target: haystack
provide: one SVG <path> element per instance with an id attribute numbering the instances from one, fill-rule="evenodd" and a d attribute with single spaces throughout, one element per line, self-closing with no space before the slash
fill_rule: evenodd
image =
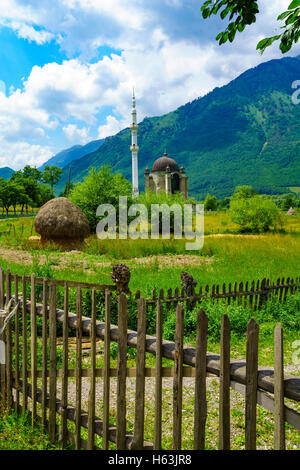
<path id="1" fill-rule="evenodd" d="M 67 248 L 73 248 L 80 245 L 90 233 L 89 223 L 86 217 L 78 206 L 77 206 L 68 199 L 64 197 L 59 197 L 49 201 L 41 207 L 35 219 L 35 231 L 41 235 L 41 242 L 44 243 L 49 241 L 53 241 Z"/>

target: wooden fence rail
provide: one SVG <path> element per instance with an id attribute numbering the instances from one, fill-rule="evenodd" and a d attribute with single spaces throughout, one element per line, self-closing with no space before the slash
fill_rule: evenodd
<path id="1" fill-rule="evenodd" d="M 127 330 L 127 296 L 123 293 L 119 294 L 118 315 L 118 325 L 112 325 L 110 317 L 111 293 L 107 288 L 105 294 L 105 323 L 96 319 L 96 287 L 91 288 L 91 317 L 82 316 L 82 286 L 77 285 L 76 313 L 69 312 L 69 283 L 64 282 L 64 309 L 57 308 L 56 281 L 43 279 L 41 303 L 36 300 L 37 281 L 33 274 L 30 279 L 7 273 L 0 273 L 0 327 L 5 326 L 0 338 L 5 346 L 5 357 L 1 354 L 0 389 L 2 402 L 7 406 L 21 413 L 30 412 L 33 426 L 39 420 L 53 443 L 59 437 L 63 449 L 71 441 L 76 449 L 109 449 L 112 443 L 119 449 L 161 449 L 165 444 L 163 423 L 164 409 L 163 402 L 164 378 L 168 377 L 173 379 L 172 397 L 172 447 L 179 450 L 186 446 L 183 425 L 183 411 L 184 381 L 187 377 L 194 379 L 192 387 L 194 395 L 193 424 L 189 433 L 193 437 L 191 447 L 204 450 L 206 443 L 207 404 L 208 397 L 206 390 L 207 374 L 213 374 L 219 381 L 219 426 L 218 449 L 231 449 L 232 443 L 230 387 L 245 396 L 245 449 L 256 449 L 257 406 L 260 405 L 274 414 L 274 449 L 285 449 L 285 422 L 300 430 L 300 413 L 290 404 L 286 406 L 285 400 L 295 403 L 300 402 L 300 377 L 283 375 L 283 337 L 281 325 L 277 325 L 274 334 L 274 369 L 258 367 L 259 328 L 255 320 L 248 322 L 246 361 L 230 359 L 230 318 L 226 315 L 222 318 L 220 354 L 210 353 L 207 349 L 208 319 L 203 309 L 197 313 L 196 348 L 183 346 L 185 308 L 179 301 L 176 310 L 175 342 L 163 340 L 162 299 L 156 299 L 156 336 L 146 335 L 147 299 L 139 298 L 137 307 L 138 331 Z M 147 390 L 146 377 L 152 377 L 155 383 L 153 401 L 154 427 L 151 431 L 145 427 Z M 128 422 L 127 381 L 129 377 L 135 377 L 135 403 L 132 421 Z M 84 361 L 81 342 L 86 335 L 91 339 L 91 354 L 88 366 Z M 76 347 L 74 362 L 70 356 L 68 337 L 69 328 L 76 332 Z M 96 346 L 97 339 L 104 340 L 103 360 L 104 367 L 97 367 Z M 127 349 L 128 345 L 136 349 L 136 368 L 128 367 Z M 110 342 L 117 342 L 117 367 L 111 367 Z M 59 325 L 62 325 L 62 353 L 58 354 L 57 334 Z M 147 367 L 146 352 L 155 355 L 155 367 Z M 101 409 L 96 408 L 96 391 L 102 389 Z M 112 400 L 112 379 L 116 380 L 116 401 Z M 171 360 L 171 364 L 163 366 L 163 358 Z M 70 386 L 75 391 L 74 398 L 69 395 Z M 86 388 L 88 380 L 88 394 L 84 395 Z M 9 321 L 7 315 L 13 310 Z M 86 437 L 81 433 L 86 429 Z M 97 436 L 103 439 L 96 441 Z"/>
<path id="2" fill-rule="evenodd" d="M 167 308 L 176 307 L 179 302 L 185 304 L 188 310 L 195 307 L 197 301 L 209 297 L 217 300 L 221 299 L 225 299 L 229 305 L 233 303 L 251 308 L 255 311 L 261 307 L 271 296 L 285 302 L 289 293 L 294 293 L 300 289 L 300 278 L 292 279 L 288 278 L 278 278 L 276 282 L 272 282 L 270 279 L 266 279 L 249 282 L 237 282 L 219 285 L 210 285 L 202 286 L 197 289 L 194 287 L 179 289 L 177 286 L 173 291 L 172 287 L 166 290 L 161 289 L 158 294 L 156 289 L 153 290 L 151 298 L 147 298 L 147 304 L 155 306 L 158 298 L 163 303 L 167 305 Z M 135 292 L 135 298 L 139 299 L 141 295 L 140 291 Z"/>

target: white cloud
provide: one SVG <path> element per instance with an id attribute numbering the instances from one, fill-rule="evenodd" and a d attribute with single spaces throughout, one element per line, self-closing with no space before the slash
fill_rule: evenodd
<path id="1" fill-rule="evenodd" d="M 41 149 L 49 131 L 60 128 L 64 136 L 72 143 L 86 143 L 89 139 L 106 137 L 129 125 L 132 87 L 136 89 L 139 121 L 148 116 L 164 114 L 191 100 L 205 94 L 217 86 L 221 86 L 249 68 L 270 59 L 282 57 L 276 44 L 261 57 L 256 51 L 256 45 L 259 39 L 273 33 L 280 24 L 276 22 L 276 16 L 288 6 L 284 0 L 264 1 L 257 22 L 238 35 L 234 43 L 219 47 L 215 39 L 216 33 L 226 26 L 216 18 L 205 21 L 201 19 L 199 0 L 154 0 L 150 2 L 125 0 L 63 0 L 59 2 L 28 0 L 1 0 L 0 23 L 10 27 L 16 31 L 19 36 L 40 44 L 56 39 L 62 49 L 70 55 L 70 60 L 33 67 L 30 74 L 24 81 L 23 89 L 10 89 L 9 97 L 0 92 L 0 137 L 5 148 L 11 146 L 11 166 L 20 164 L 22 151 L 24 152 L 23 163 L 29 156 L 29 149 L 34 148 L 33 155 L 38 159 L 49 153 L 49 148 Z M 100 60 L 95 59 L 98 46 L 109 45 L 121 50 L 120 55 L 113 54 Z M 97 126 L 97 114 L 108 108 L 105 125 Z M 98 135 L 90 136 L 92 126 L 98 130 Z M 300 53 L 297 45 L 291 54 Z M 94 57 L 93 63 L 88 59 Z M 78 124 L 72 124 L 75 119 Z"/>
<path id="2" fill-rule="evenodd" d="M 0 167 L 8 166 L 9 167 L 13 167 L 15 170 L 23 168 L 25 164 L 39 167 L 53 155 L 53 153 L 50 148 L 46 146 L 34 145 L 30 145 L 29 143 L 22 141 L 13 143 L 13 142 L 6 143 L 5 139 L 0 138 Z"/>
<path id="3" fill-rule="evenodd" d="M 37 43 L 39 45 L 45 44 L 46 42 L 50 42 L 51 40 L 55 38 L 54 34 L 44 30 L 41 31 L 37 30 L 33 27 L 26 24 L 21 24 L 13 22 L 11 24 L 12 29 L 16 30 L 18 35 L 18 37 L 29 40 L 29 42 L 33 41 Z"/>
<path id="4" fill-rule="evenodd" d="M 105 138 L 105 137 L 114 135 L 119 132 L 122 128 L 122 126 L 118 120 L 114 117 L 114 116 L 110 115 L 106 117 L 106 124 L 104 125 L 99 126 L 98 131 L 98 138 L 101 139 Z"/>
<path id="5" fill-rule="evenodd" d="M 69 125 L 63 127 L 62 129 L 68 140 L 73 143 L 78 143 L 85 144 L 91 140 L 90 136 L 89 135 L 89 129 L 85 127 L 79 128 L 74 124 L 67 124 Z"/>

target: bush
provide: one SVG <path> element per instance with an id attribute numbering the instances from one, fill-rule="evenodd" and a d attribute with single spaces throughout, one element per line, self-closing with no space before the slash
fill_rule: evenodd
<path id="1" fill-rule="evenodd" d="M 209 194 L 208 193 L 204 202 L 204 207 L 205 211 L 216 211 L 218 206 L 218 202 L 216 196 L 212 196 Z"/>
<path id="2" fill-rule="evenodd" d="M 111 170 L 109 166 L 103 166 L 97 171 L 93 168 L 91 168 L 89 173 L 82 182 L 77 183 L 70 193 L 70 200 L 80 208 L 86 216 L 90 225 L 91 233 L 95 232 L 97 224 L 101 218 L 96 216 L 96 212 L 99 205 L 106 204 L 111 204 L 116 210 L 118 218 L 119 208 L 119 196 L 127 196 L 128 200 L 128 204 L 131 204 L 132 198 L 132 193 L 131 184 L 120 174 L 112 174 Z"/>
<path id="3" fill-rule="evenodd" d="M 184 206 L 187 202 L 182 194 L 178 192 L 174 194 L 167 194 L 163 191 L 156 193 L 151 190 L 147 190 L 147 191 L 139 196 L 135 202 L 139 204 L 143 204 L 147 208 L 148 214 L 148 222 L 150 227 L 151 221 L 151 205 L 163 205 L 167 206 L 171 209 L 172 205 L 177 205 L 181 207 L 182 213 L 182 226 L 183 223 Z M 173 233 L 174 231 L 174 211 L 170 211 L 170 232 Z M 159 233 L 162 234 L 162 214 L 160 211 L 159 218 Z M 192 201 L 188 201 L 188 203 L 192 203 Z"/>
<path id="4" fill-rule="evenodd" d="M 271 199 L 262 197 L 258 195 L 253 196 L 248 198 L 232 198 L 229 211 L 232 221 L 240 226 L 243 232 L 247 232 L 260 233 L 268 231 L 272 227 L 276 229 L 283 226 L 279 210 L 276 205 Z"/>

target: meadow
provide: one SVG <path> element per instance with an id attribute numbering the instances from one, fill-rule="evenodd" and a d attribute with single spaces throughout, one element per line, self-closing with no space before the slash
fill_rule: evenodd
<path id="1" fill-rule="evenodd" d="M 32 219 L 22 218 L 0 222 L 0 263 L 4 269 L 9 269 L 20 274 L 31 274 L 68 280 L 104 283 L 110 283 L 111 266 L 119 262 L 124 262 L 130 267 L 131 273 L 130 289 L 134 292 L 139 289 L 142 295 L 148 296 L 154 288 L 164 289 L 180 287 L 180 272 L 187 269 L 198 282 L 198 287 L 208 284 L 219 284 L 254 280 L 268 278 L 275 280 L 280 277 L 295 277 L 299 276 L 300 256 L 300 212 L 293 217 L 284 215 L 284 230 L 279 233 L 271 232 L 259 235 L 239 235 L 237 226 L 231 222 L 226 212 L 220 213 L 208 213 L 205 218 L 205 235 L 203 248 L 199 251 L 185 251 L 185 240 L 100 240 L 93 236 L 88 237 L 81 251 L 62 252 L 57 246 L 50 244 L 42 248 L 36 237 Z"/>
<path id="2" fill-rule="evenodd" d="M 226 212 L 212 213 L 208 212 L 205 217 L 205 236 L 203 248 L 198 252 L 185 250 L 185 240 L 100 240 L 91 235 L 80 251 L 62 251 L 52 243 L 42 248 L 34 232 L 33 219 L 22 218 L 11 221 L 0 221 L 0 265 L 6 270 L 30 276 L 34 272 L 36 276 L 64 280 L 111 284 L 111 266 L 120 262 L 125 263 L 129 266 L 131 273 L 130 288 L 133 295 L 138 289 L 142 296 L 150 297 L 154 288 L 166 290 L 170 288 L 180 287 L 180 276 L 182 271 L 188 271 L 197 282 L 196 290 L 207 285 L 261 280 L 266 277 L 275 282 L 278 278 L 299 278 L 300 254 L 300 212 L 293 216 L 283 215 L 284 226 L 282 231 L 256 235 L 240 235 Z M 297 337 L 300 308 L 298 294 L 284 307 L 279 303 L 270 301 L 263 312 L 255 313 L 262 329 L 262 336 L 267 338 L 276 321 L 282 321 L 286 329 L 285 333 L 289 346 L 288 361 L 291 357 L 291 344 Z M 229 313 L 237 328 L 233 324 L 234 341 L 237 351 L 244 350 L 246 323 L 254 313 L 242 307 L 207 301 L 203 306 L 216 326 L 215 331 L 219 331 L 220 318 L 224 312 Z M 165 336 L 167 340 L 174 330 L 174 312 L 170 311 L 166 317 Z M 186 317 L 191 326 L 186 329 L 187 342 L 192 340 L 194 311 Z M 262 348 L 262 360 L 264 364 L 272 363 L 267 346 Z M 218 349 L 219 337 L 210 331 L 211 350 Z M 86 302 L 85 315 L 89 315 L 90 301 Z M 132 310 L 132 318 L 136 319 L 134 303 Z M 134 321 L 129 328 L 136 328 Z M 71 299 L 75 306 L 75 294 Z M 98 307 L 101 311 L 101 300 Z"/>
<path id="3" fill-rule="evenodd" d="M 187 270 L 197 281 L 197 288 L 207 285 L 249 281 L 267 278 L 275 281 L 280 277 L 299 278 L 300 254 L 300 213 L 290 217 L 283 214 L 284 223 L 283 230 L 259 235 L 241 234 L 226 212 L 206 213 L 204 247 L 198 252 L 186 252 L 184 240 L 100 240 L 91 235 L 80 251 L 63 251 L 53 244 L 41 247 L 33 226 L 33 218 L 19 218 L 0 221 L 0 265 L 14 273 L 29 275 L 33 273 L 40 277 L 111 284 L 111 270 L 113 265 L 121 262 L 129 265 L 131 273 L 130 288 L 133 295 L 138 289 L 143 296 L 149 297 L 154 289 L 180 287 L 180 273 Z M 246 357 L 246 327 L 250 318 L 254 317 L 259 324 L 260 333 L 259 350 L 259 365 L 269 366 L 273 365 L 273 331 L 277 322 L 281 322 L 284 328 L 284 342 L 285 346 L 284 361 L 287 373 L 299 375 L 299 367 L 293 363 L 294 342 L 299 339 L 300 321 L 300 293 L 288 297 L 286 304 L 271 298 L 260 311 L 255 312 L 240 305 L 231 305 L 206 299 L 185 315 L 185 345 L 196 346 L 194 337 L 196 313 L 200 305 L 204 308 L 209 320 L 208 351 L 220 353 L 220 326 L 222 315 L 228 313 L 231 324 L 231 357 L 237 359 Z M 261 422 L 260 435 L 262 446 L 271 443 L 270 430 L 265 424 L 273 417 L 259 407 L 259 415 Z M 174 340 L 175 311 L 164 311 L 164 326 L 163 335 L 165 339 Z M 208 431 L 211 435 L 211 447 L 213 449 L 217 423 L 213 406 L 208 415 Z M 232 417 L 242 430 L 243 402 L 237 398 Z M 129 328 L 136 329 L 136 305 L 133 300 L 129 298 Z M 299 447 L 299 436 L 295 430 L 288 426 L 289 448 Z M 6 423 L 8 427 L 18 418 L 6 416 L 0 428 L 4 436 Z M 117 296 L 114 296 L 112 310 L 112 321 L 117 321 Z M 243 438 L 241 433 L 235 437 L 234 448 L 243 448 Z M 154 327 L 154 313 L 150 310 L 148 316 L 149 334 Z M 87 295 L 84 301 L 84 315 L 88 316 L 90 311 L 90 300 Z M 129 365 L 134 366 L 135 350 L 128 348 Z M 98 318 L 103 318 L 103 299 L 98 301 Z M 112 361 L 116 360 L 116 344 L 111 345 Z M 154 357 L 147 355 L 147 366 L 154 366 Z M 75 294 L 70 296 L 71 311 L 76 302 Z M 212 392 L 218 385 L 211 382 Z M 100 357 L 98 367 L 102 367 Z M 149 417 L 152 412 L 149 404 Z M 193 406 L 187 402 L 187 408 Z M 49 448 L 45 440 L 44 447 Z M 74 361 L 72 354 L 69 361 Z M 61 359 L 58 353 L 58 364 Z"/>

